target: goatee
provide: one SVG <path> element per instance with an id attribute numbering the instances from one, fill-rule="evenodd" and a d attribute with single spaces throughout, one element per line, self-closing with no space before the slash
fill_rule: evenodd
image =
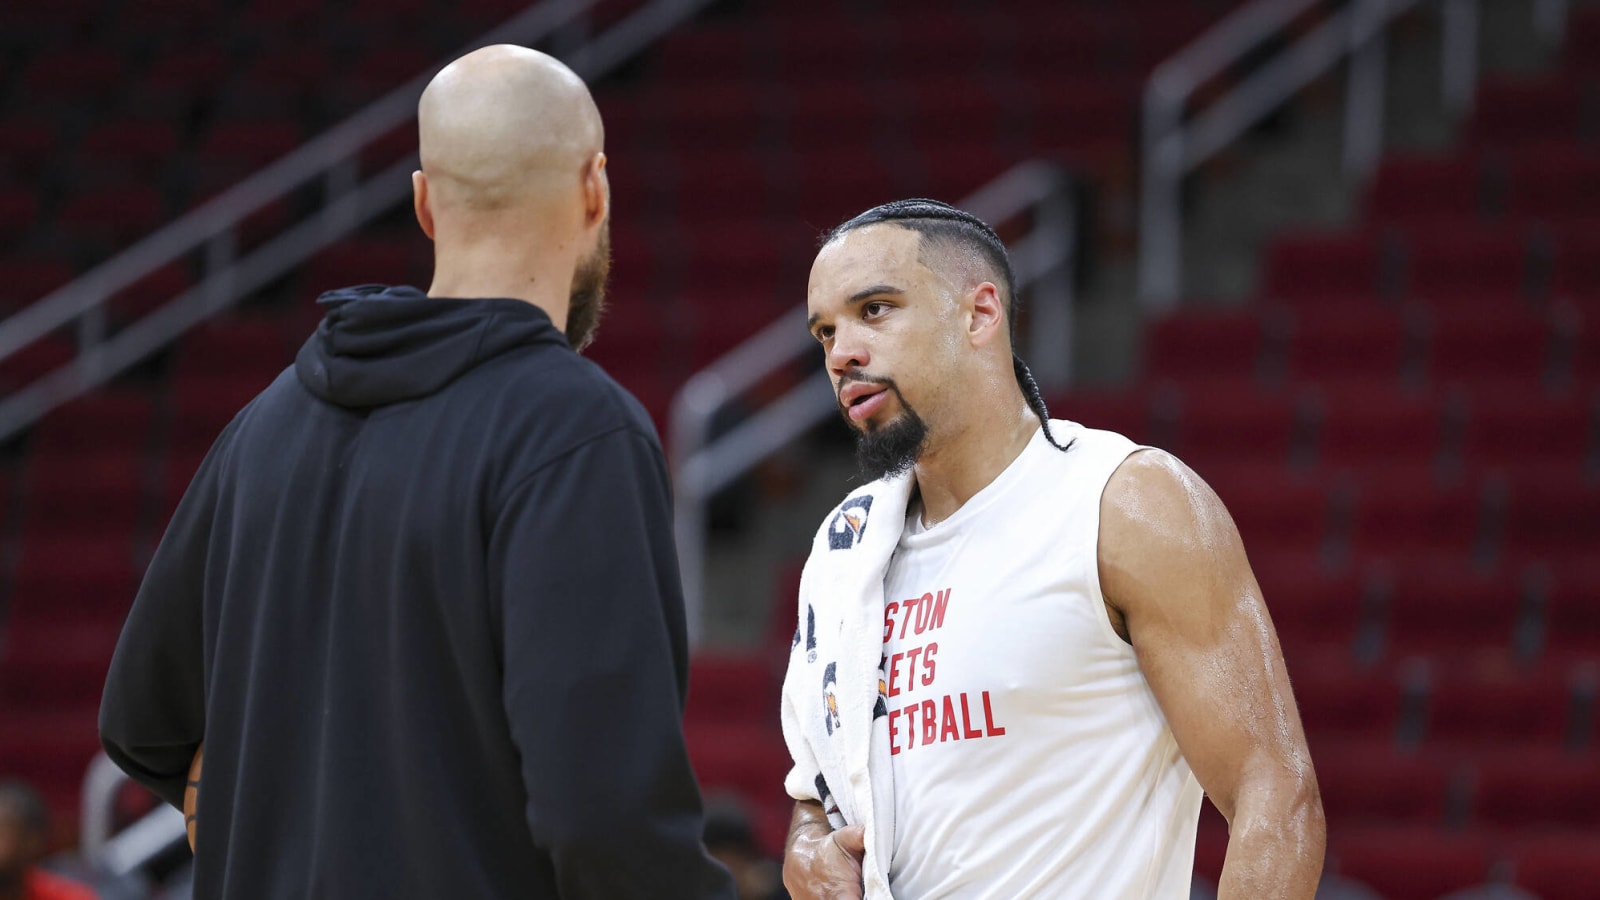
<path id="1" fill-rule="evenodd" d="M 925 448 L 928 432 L 927 424 L 905 400 L 892 380 L 883 380 L 887 390 L 893 391 L 902 409 L 901 414 L 887 424 L 874 428 L 867 426 L 857 428 L 856 443 L 858 468 L 864 480 L 868 482 L 903 474 L 911 469 L 920 458 Z M 841 413 L 849 421 L 847 412 L 841 408 Z"/>
<path id="2" fill-rule="evenodd" d="M 609 218 L 601 226 L 594 251 L 578 265 L 575 271 L 570 295 L 565 334 L 569 343 L 575 351 L 581 352 L 593 342 L 605 305 L 605 294 L 611 263 L 609 232 Z"/>

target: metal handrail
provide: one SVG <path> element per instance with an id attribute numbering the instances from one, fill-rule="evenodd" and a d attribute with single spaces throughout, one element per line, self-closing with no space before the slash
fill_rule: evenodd
<path id="1" fill-rule="evenodd" d="M 692 377 L 675 395 L 668 420 L 676 499 L 675 526 L 691 640 L 699 641 L 705 588 L 706 512 L 710 499 L 772 453 L 794 441 L 818 423 L 835 414 L 836 403 L 826 375 L 819 371 L 727 432 L 713 439 L 710 425 L 718 413 L 757 384 L 817 350 L 805 327 L 806 309 L 802 303 Z M 1040 161 L 1026 161 L 1014 167 L 964 200 L 961 206 L 997 226 L 1033 211 L 1031 231 L 1010 248 L 1017 289 L 1032 288 L 1027 352 L 1040 384 L 1048 389 L 1064 386 L 1070 376 L 1078 218 L 1073 179 L 1060 168 Z"/>
<path id="2" fill-rule="evenodd" d="M 1343 174 L 1352 181 L 1368 177 L 1382 152 L 1386 30 L 1397 17 L 1417 6 L 1422 0 L 1354 0 L 1329 14 L 1315 29 L 1287 45 L 1186 122 L 1186 108 L 1201 86 L 1259 48 L 1317 5 L 1317 0 L 1256 0 L 1236 10 L 1155 70 L 1146 85 L 1142 118 L 1143 150 L 1140 214 L 1139 293 L 1148 312 L 1158 313 L 1173 307 L 1182 292 L 1183 222 L 1181 188 L 1184 177 L 1245 134 L 1253 125 L 1289 101 L 1302 88 L 1348 58 L 1343 154 Z M 1443 93 L 1448 107 L 1458 115 L 1471 108 L 1476 79 L 1478 0 L 1442 0 L 1444 48 L 1441 61 Z"/>
<path id="3" fill-rule="evenodd" d="M 409 174 L 417 165 L 413 155 L 362 181 L 359 177 L 359 151 L 416 117 L 416 101 L 443 61 L 326 132 L 59 289 L 0 322 L 0 360 L 75 322 L 79 337 L 78 353 L 69 363 L 0 400 L 0 442 L 18 434 L 51 409 L 107 381 L 198 324 L 398 203 L 409 193 Z M 589 80 L 602 76 L 708 5 L 711 0 L 653 0 L 565 57 L 572 69 Z M 206 272 L 200 283 L 145 315 L 110 339 L 104 339 L 104 306 L 113 295 L 173 261 L 196 251 L 204 251 Z M 236 230 L 249 216 L 301 186 L 321 179 L 325 187 L 320 210 L 245 256 L 236 253 Z M 597 0 L 545 0 L 469 43 L 461 52 L 501 42 L 537 43 L 576 23 Z"/>

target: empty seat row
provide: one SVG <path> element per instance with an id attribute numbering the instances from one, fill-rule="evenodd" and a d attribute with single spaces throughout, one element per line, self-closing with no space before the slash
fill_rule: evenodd
<path id="1" fill-rule="evenodd" d="M 1590 225 L 1553 230 L 1541 227 L 1487 226 L 1466 221 L 1447 227 L 1404 228 L 1377 225 L 1347 233 L 1290 233 L 1275 240 L 1265 258 L 1263 293 L 1268 299 L 1307 302 L 1365 297 L 1414 297 L 1442 305 L 1536 296 L 1572 296 L 1581 302 L 1600 293 L 1600 264 L 1595 263 L 1594 248 L 1600 245 L 1600 232 Z"/>

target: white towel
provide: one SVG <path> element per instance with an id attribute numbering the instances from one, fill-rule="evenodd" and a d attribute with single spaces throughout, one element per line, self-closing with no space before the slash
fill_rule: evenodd
<path id="1" fill-rule="evenodd" d="M 885 574 L 903 531 L 914 475 L 909 473 L 873 482 L 851 493 L 826 520 L 816 536 L 800 582 L 797 629 L 782 692 L 782 730 L 794 764 L 784 783 L 792 798 L 822 802 L 834 827 L 860 823 L 865 830 L 864 900 L 890 900 L 888 875 L 894 837 L 894 800 L 882 648 Z"/>

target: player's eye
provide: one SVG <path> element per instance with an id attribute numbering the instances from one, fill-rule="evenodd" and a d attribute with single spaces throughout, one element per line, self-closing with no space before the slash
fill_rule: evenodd
<path id="1" fill-rule="evenodd" d="M 820 343 L 825 343 L 828 339 L 832 337 L 834 329 L 830 326 L 822 326 L 817 328 L 813 332 L 814 338 Z"/>
<path id="2" fill-rule="evenodd" d="M 865 318 L 875 318 L 887 311 L 889 307 L 887 303 L 880 301 L 873 301 L 863 305 L 863 314 Z"/>

